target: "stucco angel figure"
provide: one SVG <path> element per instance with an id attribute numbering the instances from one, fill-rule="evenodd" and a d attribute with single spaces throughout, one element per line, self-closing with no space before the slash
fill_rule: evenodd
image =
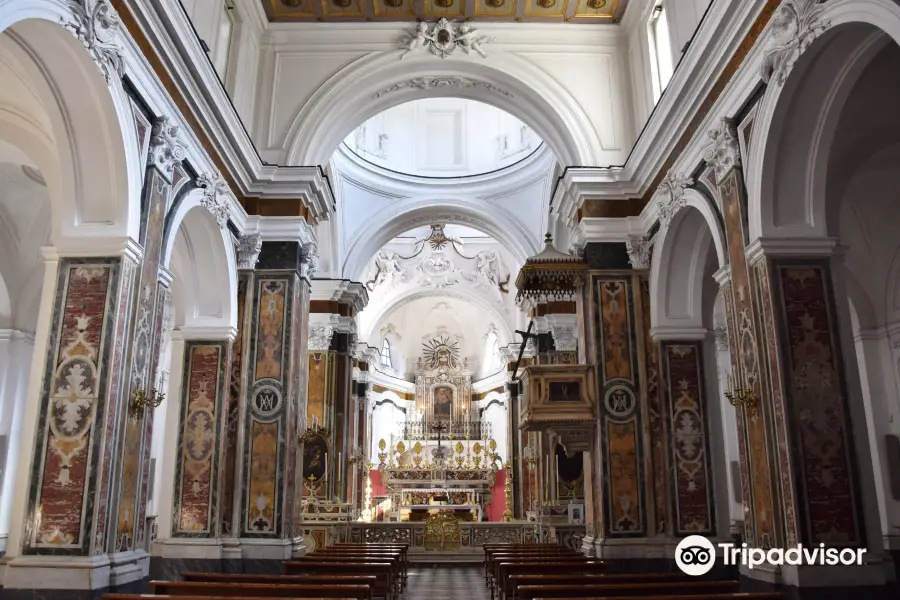
<path id="1" fill-rule="evenodd" d="M 410 52 L 421 45 L 424 48 L 431 39 L 428 33 L 428 24 L 421 20 L 417 25 L 415 32 L 410 35 L 399 58 L 402 59 Z"/>
<path id="2" fill-rule="evenodd" d="M 470 54 L 473 50 L 483 58 L 487 58 L 486 54 L 481 47 L 481 44 L 489 41 L 486 37 L 471 29 L 470 25 L 464 22 L 459 27 L 456 43 L 466 54 Z"/>
<path id="3" fill-rule="evenodd" d="M 497 253 L 493 251 L 484 251 L 478 253 L 475 258 L 475 264 L 478 275 L 487 283 L 492 287 L 499 287 L 499 261 Z"/>
<path id="4" fill-rule="evenodd" d="M 389 252 L 385 250 L 380 250 L 376 255 L 374 261 L 374 273 L 371 279 L 366 282 L 366 287 L 371 291 L 382 284 L 386 283 L 390 284 L 396 277 L 402 280 L 406 280 L 406 272 L 400 263 L 400 257 L 395 253 Z"/>

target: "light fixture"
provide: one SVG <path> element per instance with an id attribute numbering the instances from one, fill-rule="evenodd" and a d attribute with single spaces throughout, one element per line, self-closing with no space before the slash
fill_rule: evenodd
<path id="1" fill-rule="evenodd" d="M 727 378 L 726 388 L 724 394 L 731 404 L 737 409 L 745 408 L 753 415 L 757 415 L 758 399 L 755 389 L 751 387 L 735 387 L 733 377 L 729 374 Z"/>
<path id="2" fill-rule="evenodd" d="M 165 394 L 161 393 L 154 389 L 148 391 L 141 389 L 134 392 L 130 402 L 129 411 L 133 419 L 137 420 L 146 409 L 156 409 L 165 399 Z"/>
<path id="3" fill-rule="evenodd" d="M 312 425 L 305 430 L 299 432 L 298 437 L 300 443 L 304 443 L 309 442 L 319 437 L 328 437 L 328 432 L 327 428 L 321 427 L 318 423 L 318 418 L 314 416 Z"/>

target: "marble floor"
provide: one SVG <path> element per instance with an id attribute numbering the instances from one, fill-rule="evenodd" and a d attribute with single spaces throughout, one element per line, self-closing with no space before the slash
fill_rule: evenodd
<path id="1" fill-rule="evenodd" d="M 484 572 L 482 566 L 432 566 L 410 567 L 408 577 L 408 584 L 401 600 L 489 600 L 489 592 L 485 585 L 483 576 Z"/>

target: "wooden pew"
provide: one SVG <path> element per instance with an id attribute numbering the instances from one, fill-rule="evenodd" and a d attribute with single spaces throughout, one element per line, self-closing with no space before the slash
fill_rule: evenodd
<path id="1" fill-rule="evenodd" d="M 378 577 L 374 575 L 334 574 L 284 575 L 236 574 L 185 572 L 180 575 L 185 582 L 270 584 L 281 585 L 307 584 L 324 585 L 369 585 L 373 590 L 373 596 L 379 596 L 375 592 L 378 582 Z"/>
<path id="2" fill-rule="evenodd" d="M 753 593 L 739 592 L 732 593 L 710 594 L 689 594 L 667 595 L 658 595 L 652 596 L 652 600 L 786 600 L 786 596 L 780 592 L 757 592 Z M 604 596 L 600 597 L 589 597 L 581 598 L 578 600 L 634 600 L 635 596 Z M 542 598 L 535 598 L 535 600 L 569 600 L 562 598 Z"/>
<path id="3" fill-rule="evenodd" d="M 375 561 L 397 561 L 402 579 L 402 587 L 405 588 L 408 578 L 408 564 L 404 559 L 401 550 L 375 549 L 335 548 L 331 547 L 317 550 L 306 556 L 339 556 L 351 558 L 363 558 Z"/>
<path id="4" fill-rule="evenodd" d="M 393 575 L 393 568 L 390 563 L 376 562 L 366 562 L 338 563 L 330 561 L 317 562 L 313 561 L 295 559 L 284 562 L 285 574 L 290 575 L 319 574 L 342 575 L 373 575 L 377 577 L 378 584 L 373 588 L 373 595 L 383 597 L 387 600 L 393 600 L 395 585 Z"/>
<path id="5" fill-rule="evenodd" d="M 404 589 L 405 585 L 402 573 L 402 567 L 398 557 L 366 555 L 353 555 L 339 554 L 317 553 L 316 552 L 293 559 L 292 560 L 300 562 L 329 562 L 346 564 L 367 563 L 377 563 L 388 564 L 391 569 L 392 581 L 394 585 L 394 589 L 399 593 Z"/>
<path id="6" fill-rule="evenodd" d="M 517 586 L 522 585 L 553 585 L 557 584 L 580 585 L 587 585 L 636 582 L 641 583 L 687 581 L 697 580 L 695 578 L 680 572 L 662 573 L 617 573 L 613 574 L 604 572 L 593 573 L 575 572 L 557 573 L 548 573 L 542 570 L 540 575 L 532 571 L 525 574 L 508 574 L 500 587 L 500 598 L 506 600 L 517 600 Z"/>
<path id="7" fill-rule="evenodd" d="M 248 583 L 183 582 L 182 582 L 150 581 L 150 592 L 155 595 L 182 596 L 236 596 L 294 598 L 312 597 L 333 598 L 351 598 L 357 600 L 371 600 L 372 591 L 369 585 L 262 584 Z"/>
<path id="8" fill-rule="evenodd" d="M 739 583 L 735 581 L 704 581 L 645 583 L 630 583 L 595 585 L 524 585 L 518 587 L 517 596 L 519 600 L 534 600 L 538 598 L 633 597 L 647 597 L 656 599 L 660 596 L 679 596 L 685 594 L 692 594 L 697 595 L 723 593 L 734 593 L 739 591 Z"/>
<path id="9" fill-rule="evenodd" d="M 409 545 L 404 543 L 352 543 L 344 542 L 342 543 L 337 543 L 327 547 L 328 548 L 338 548 L 371 549 L 369 548 L 378 549 L 383 548 L 395 550 L 401 550 L 402 554 L 402 559 L 404 562 L 408 562 L 408 551 Z"/>
<path id="10" fill-rule="evenodd" d="M 269 597 L 239 596 L 175 596 L 165 595 L 108 593 L 101 596 L 102 600 L 269 600 Z M 325 600 L 327 599 L 319 597 L 304 597 L 303 600 Z M 339 599 L 329 598 L 327 600 L 341 600 Z M 292 600 L 300 600 L 296 598 Z M 344 599 L 348 600 L 354 599 Z"/>
<path id="11" fill-rule="evenodd" d="M 505 557 L 505 555 L 497 556 L 494 562 L 489 586 L 492 598 L 513 565 L 524 565 L 519 569 L 519 573 L 530 572 L 544 572 L 543 569 L 549 565 L 556 567 L 562 567 L 566 565 L 583 565 L 597 563 L 593 558 L 578 554 L 580 555 L 566 556 L 557 555 L 551 556 Z M 601 569 L 604 567 L 593 567 L 593 569 Z"/>
<path id="12" fill-rule="evenodd" d="M 538 561 L 548 558 L 554 561 L 558 558 L 586 558 L 584 554 L 560 547 L 554 549 L 548 549 L 536 551 L 512 551 L 500 553 L 491 553 L 486 555 L 485 562 L 485 567 L 486 581 L 489 588 L 494 586 L 493 580 L 498 562 L 508 561 L 507 562 L 527 560 Z"/>

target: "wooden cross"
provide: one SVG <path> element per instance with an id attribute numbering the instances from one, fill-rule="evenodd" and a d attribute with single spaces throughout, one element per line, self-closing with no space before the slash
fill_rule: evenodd
<path id="1" fill-rule="evenodd" d="M 539 334 L 533 334 L 531 333 L 534 323 L 533 318 L 529 323 L 527 330 L 524 332 L 519 330 L 515 330 L 516 333 L 522 336 L 522 340 L 517 360 L 516 360 L 512 377 L 512 381 L 517 381 L 517 375 L 518 369 L 529 339 L 537 338 Z"/>

